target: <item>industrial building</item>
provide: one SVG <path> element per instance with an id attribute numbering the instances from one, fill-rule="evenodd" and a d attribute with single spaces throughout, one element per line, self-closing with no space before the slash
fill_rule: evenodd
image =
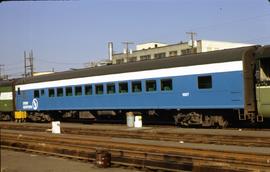
<path id="1" fill-rule="evenodd" d="M 136 50 L 133 51 L 125 49 L 124 53 L 120 53 L 112 54 L 112 59 L 111 59 L 113 64 L 117 64 L 137 61 L 155 59 L 160 58 L 171 57 L 179 55 L 184 55 L 188 54 L 205 52 L 218 50 L 248 46 L 253 45 L 251 44 L 238 43 L 228 42 L 219 41 L 203 40 L 198 40 L 196 41 L 182 42 L 175 44 L 170 44 L 170 45 L 162 43 L 154 42 L 136 45 Z"/>

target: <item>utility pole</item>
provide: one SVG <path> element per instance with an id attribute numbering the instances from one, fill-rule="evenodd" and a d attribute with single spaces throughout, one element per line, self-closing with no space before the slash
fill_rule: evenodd
<path id="1" fill-rule="evenodd" d="M 128 56 L 130 52 L 129 51 L 129 45 L 133 44 L 135 43 L 131 42 L 125 41 L 127 42 L 122 42 L 122 44 L 124 44 L 126 48 L 126 58 L 128 61 Z"/>
<path id="2" fill-rule="evenodd" d="M 3 80 L 5 78 L 4 73 L 4 64 L 0 64 L 0 80 Z"/>
<path id="3" fill-rule="evenodd" d="M 33 60 L 34 59 L 33 56 L 33 51 L 31 50 L 28 57 L 27 58 L 26 51 L 24 51 L 24 77 L 29 77 L 33 76 L 34 71 Z"/>
<path id="4" fill-rule="evenodd" d="M 197 33 L 195 32 L 186 32 L 186 34 L 190 35 L 192 42 L 192 50 L 194 47 L 194 38 L 196 34 L 197 36 Z"/>

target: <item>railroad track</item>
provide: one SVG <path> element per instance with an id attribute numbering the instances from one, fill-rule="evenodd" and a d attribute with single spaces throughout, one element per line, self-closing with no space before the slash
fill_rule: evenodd
<path id="1" fill-rule="evenodd" d="M 270 170 L 270 148 L 247 147 L 197 144 L 193 144 L 177 143 L 169 141 L 160 141 L 136 139 L 119 138 L 104 136 L 82 136 L 66 134 L 62 135 L 57 135 L 41 132 L 36 132 L 7 130 L 1 129 L 1 148 L 6 148 L 45 154 L 94 162 L 97 149 L 98 150 L 107 150 L 112 156 L 112 163 L 117 165 L 134 166 L 149 169 L 175 171 L 208 171 L 212 170 L 225 171 L 256 171 L 257 169 L 268 171 Z"/>
<path id="2" fill-rule="evenodd" d="M 61 127 L 61 132 L 65 134 L 100 136 L 126 138 L 142 139 L 149 140 L 172 141 L 176 142 L 195 143 L 211 144 L 226 145 L 249 146 L 260 147 L 270 147 L 270 134 L 256 134 L 256 131 L 243 131 L 234 130 L 234 132 L 226 133 L 226 130 L 211 130 L 211 132 L 205 132 L 201 129 L 198 130 L 194 129 L 179 129 L 179 130 L 184 130 L 184 132 L 176 132 L 170 128 L 164 128 L 164 130 L 158 130 L 144 129 L 138 130 L 132 129 L 114 129 L 103 127 L 105 128 L 85 127 Z M 4 129 L 24 131 L 43 132 L 45 131 L 50 127 L 42 125 L 20 124 L 14 124 L 2 123 L 0 128 Z M 198 132 L 202 130 L 204 132 Z"/>

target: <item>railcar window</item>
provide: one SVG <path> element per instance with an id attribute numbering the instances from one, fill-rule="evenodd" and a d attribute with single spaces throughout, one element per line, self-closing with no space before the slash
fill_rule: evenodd
<path id="1" fill-rule="evenodd" d="M 161 91 L 171 91 L 173 89 L 172 84 L 172 79 L 162 79 L 161 82 Z"/>
<path id="2" fill-rule="evenodd" d="M 260 77 L 261 81 L 270 81 L 270 58 L 263 58 L 265 59 L 261 59 L 261 64 L 260 62 L 261 67 L 260 71 L 261 75 Z"/>
<path id="3" fill-rule="evenodd" d="M 92 85 L 86 85 L 85 88 L 85 95 L 92 95 Z"/>
<path id="4" fill-rule="evenodd" d="M 63 95 L 63 88 L 57 88 L 57 97 L 62 97 Z"/>
<path id="5" fill-rule="evenodd" d="M 146 90 L 147 92 L 151 92 L 156 91 L 156 81 L 154 80 L 147 80 L 146 83 Z"/>
<path id="6" fill-rule="evenodd" d="M 73 94 L 72 87 L 67 87 L 65 88 L 66 94 L 66 96 L 73 96 Z"/>
<path id="7" fill-rule="evenodd" d="M 95 85 L 95 92 L 98 96 L 99 95 L 103 94 L 103 89 L 104 91 L 103 86 L 102 84 L 97 84 L 99 85 Z"/>
<path id="8" fill-rule="evenodd" d="M 34 90 L 34 98 L 39 98 L 40 97 L 39 90 Z"/>
<path id="9" fill-rule="evenodd" d="M 132 84 L 132 92 L 142 92 L 142 88 L 141 81 L 133 81 Z"/>
<path id="10" fill-rule="evenodd" d="M 50 90 L 49 88 L 49 97 L 55 97 L 55 91 L 52 87 Z"/>
<path id="11" fill-rule="evenodd" d="M 107 85 L 107 94 L 114 94 L 115 92 L 115 84 L 114 83 L 110 83 L 108 84 Z"/>
<path id="12" fill-rule="evenodd" d="M 199 76 L 198 79 L 198 88 L 201 89 L 211 89 L 212 87 L 212 76 Z"/>
<path id="13" fill-rule="evenodd" d="M 41 91 L 40 89 L 41 96 L 44 96 L 45 94 L 45 90 L 43 88 Z"/>
<path id="14" fill-rule="evenodd" d="M 76 86 L 75 89 L 75 96 L 81 96 L 82 94 L 82 87 L 80 86 Z"/>
<path id="15" fill-rule="evenodd" d="M 126 82 L 123 82 L 119 83 L 119 93 L 128 93 L 128 83 Z"/>
<path id="16" fill-rule="evenodd" d="M 25 99 L 27 98 L 27 96 L 25 91 L 22 91 L 22 98 Z"/>

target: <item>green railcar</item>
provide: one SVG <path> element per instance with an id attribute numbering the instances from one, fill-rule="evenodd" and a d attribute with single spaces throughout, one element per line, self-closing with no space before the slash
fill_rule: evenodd
<path id="1" fill-rule="evenodd" d="M 14 89 L 13 84 L 13 80 L 4 80 L 0 81 L 0 120 L 11 120 L 14 116 L 14 95 L 13 91 Z"/>
<path id="2" fill-rule="evenodd" d="M 270 119 L 270 45 L 262 47 L 257 51 L 256 56 L 257 63 L 256 64 L 257 68 L 256 77 L 257 75 L 256 92 L 257 106 L 258 114 L 264 118 L 266 118 Z"/>

